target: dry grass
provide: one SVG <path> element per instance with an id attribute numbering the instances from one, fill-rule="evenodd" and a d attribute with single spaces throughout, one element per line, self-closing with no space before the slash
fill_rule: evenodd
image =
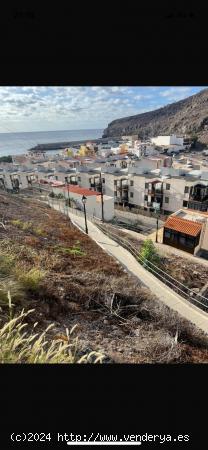
<path id="1" fill-rule="evenodd" d="M 52 340 L 48 336 L 48 332 L 55 326 L 51 324 L 41 333 L 36 333 L 35 330 L 37 323 L 37 321 L 33 326 L 32 330 L 28 331 L 28 325 L 26 321 L 29 314 L 34 313 L 34 310 L 30 310 L 25 313 L 23 309 L 19 315 L 12 317 L 12 306 L 10 292 L 8 294 L 10 318 L 0 329 L 0 363 L 71 363 L 86 363 L 90 362 L 101 363 L 104 357 L 104 355 L 98 352 L 91 352 L 80 357 L 79 354 L 79 346 L 78 339 L 73 337 L 73 328 L 70 332 L 67 328 L 64 335 L 58 336 Z"/>
<path id="2" fill-rule="evenodd" d="M 6 229 L 0 228 L 0 251 L 4 258 L 0 258 L 0 270 L 3 269 L 1 281 L 4 289 L 1 294 L 3 313 L 6 309 L 6 294 L 8 287 L 11 291 L 16 315 L 21 314 L 22 307 L 35 309 L 35 313 L 28 316 L 28 328 L 33 326 L 33 315 L 44 328 L 45 321 L 59 322 L 62 329 L 59 335 L 63 337 L 63 327 L 66 321 L 70 330 L 76 319 L 84 328 L 84 340 L 89 333 L 89 342 L 95 346 L 95 332 L 97 328 L 99 347 L 110 353 L 116 351 L 117 340 L 112 327 L 122 334 L 117 344 L 125 350 L 120 357 L 121 362 L 169 362 L 198 361 L 208 361 L 208 344 L 207 337 L 189 322 L 183 319 L 159 301 L 132 276 L 128 275 L 114 259 L 110 257 L 88 237 L 74 228 L 67 217 L 33 200 L 24 201 L 19 198 L 5 195 L 2 201 L 7 202 L 6 215 Z M 16 224 L 11 223 L 14 220 L 33 224 L 30 229 L 24 230 Z M 5 208 L 0 201 L 0 215 Z M 100 325 L 94 326 L 94 319 L 100 321 Z M 103 325 L 103 317 L 105 317 L 109 325 Z M 104 349 L 104 339 L 108 341 Z M 115 362 L 119 360 L 117 352 Z M 8 282 L 14 284 L 5 284 L 6 278 Z M 38 234 L 37 229 L 43 230 Z"/>

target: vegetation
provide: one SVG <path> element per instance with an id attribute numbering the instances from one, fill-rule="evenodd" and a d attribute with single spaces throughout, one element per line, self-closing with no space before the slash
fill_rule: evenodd
<path id="1" fill-rule="evenodd" d="M 16 278 L 22 287 L 25 291 L 37 292 L 39 288 L 40 284 L 40 283 L 44 278 L 46 276 L 46 272 L 42 270 L 35 268 L 30 269 L 29 271 L 20 265 L 19 266 L 19 267 L 15 269 L 15 272 Z"/>
<path id="2" fill-rule="evenodd" d="M 87 253 L 83 252 L 78 244 L 79 244 L 79 241 L 77 241 L 77 243 L 72 246 L 74 247 L 68 248 L 70 247 L 56 246 L 53 248 L 60 253 L 64 254 L 68 255 L 67 254 L 79 256 L 85 256 L 86 254 Z"/>
<path id="3" fill-rule="evenodd" d="M 65 334 L 56 336 L 52 339 L 48 331 L 53 329 L 54 325 L 52 322 L 42 333 L 36 333 L 37 322 L 34 323 L 32 329 L 28 331 L 28 325 L 25 319 L 36 310 L 33 309 L 26 312 L 23 309 L 20 314 L 12 317 L 12 306 L 10 292 L 8 292 L 9 308 L 9 318 L 0 329 L 0 363 L 89 363 L 87 362 L 101 363 L 104 357 L 103 354 L 96 352 L 91 352 L 82 356 L 79 355 L 78 339 L 71 336 L 75 328 L 74 326 L 70 332 L 67 328 Z"/>
<path id="4" fill-rule="evenodd" d="M 4 325 L 10 322 L 9 328 L 16 333 L 10 321 L 20 316 L 24 307 L 24 312 L 33 308 L 34 312 L 14 323 L 24 325 L 27 321 L 27 325 L 21 333 L 28 332 L 23 339 L 38 333 L 30 345 L 36 342 L 49 325 L 54 324 L 47 332 L 43 340 L 43 349 L 39 351 L 35 348 L 28 351 L 24 346 L 17 347 L 17 353 L 8 352 L 8 341 L 12 346 L 9 334 L 5 331 L 0 339 L 0 359 L 2 347 L 5 352 L 1 360 L 25 363 L 29 361 L 27 355 L 32 354 L 30 361 L 47 362 L 68 362 L 69 354 L 57 359 L 57 353 L 47 359 L 46 354 L 53 340 L 68 345 L 65 329 L 72 329 L 77 324 L 76 335 L 80 339 L 74 362 L 78 362 L 79 358 L 94 351 L 106 355 L 104 362 L 148 363 L 157 362 L 169 363 L 176 362 L 208 362 L 208 339 L 201 331 L 157 300 L 148 288 L 142 287 L 139 281 L 123 270 L 122 266 L 118 263 L 71 223 L 68 217 L 32 198 L 25 200 L 3 193 L 0 197 L 0 214 L 3 218 L 5 227 L 0 227 L 0 336 Z M 13 306 L 8 317 L 7 290 L 11 292 Z M 31 223 L 31 228 L 25 231 L 22 226 L 23 223 Z M 39 228 L 47 234 L 44 238 L 36 232 Z M 19 356 L 19 351 L 25 351 L 25 358 Z M 134 243 L 138 253 L 141 249 L 142 241 L 139 248 Z M 34 322 L 38 322 L 37 327 L 33 328 Z M 18 338 L 17 343 L 22 339 L 22 334 Z M 13 333 L 14 343 L 17 337 Z M 94 356 L 87 360 L 94 361 Z M 73 346 L 70 353 L 74 355 Z M 152 260 L 156 263 L 155 255 Z M 165 258 L 161 257 L 163 263 Z"/>
<path id="5" fill-rule="evenodd" d="M 148 239 L 143 242 L 139 255 L 140 261 L 144 267 L 151 271 L 152 266 L 151 263 L 157 265 L 157 266 L 160 265 L 161 262 L 160 257 L 151 239 Z"/>
<path id="6" fill-rule="evenodd" d="M 61 193 L 55 194 L 53 191 L 49 193 L 49 197 L 54 198 L 60 199 L 64 199 L 65 198 L 64 194 Z"/>
<path id="7" fill-rule="evenodd" d="M 194 133 L 192 133 L 190 137 L 192 142 L 192 148 L 195 148 L 196 144 L 198 140 L 198 135 Z"/>
<path id="8" fill-rule="evenodd" d="M 39 227 L 40 226 L 34 227 L 32 222 L 23 221 L 19 219 L 15 219 L 11 221 L 12 224 L 20 229 L 24 231 L 33 231 L 36 235 L 41 236 L 46 236 L 46 233 L 43 228 Z"/>
<path id="9" fill-rule="evenodd" d="M 9 156 L 4 156 L 0 157 L 0 163 L 3 162 L 8 163 L 12 163 L 12 156 L 8 155 Z"/>

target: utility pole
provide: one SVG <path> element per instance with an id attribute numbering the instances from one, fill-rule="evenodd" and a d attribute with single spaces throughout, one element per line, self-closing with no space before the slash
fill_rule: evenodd
<path id="1" fill-rule="evenodd" d="M 156 241 L 155 241 L 157 244 L 158 240 L 158 216 L 157 218 L 157 223 L 156 236 Z"/>
<path id="2" fill-rule="evenodd" d="M 104 209 L 103 194 L 103 189 L 102 182 L 101 171 L 100 173 L 100 178 L 101 194 L 101 200 L 102 216 L 102 222 L 104 222 Z"/>

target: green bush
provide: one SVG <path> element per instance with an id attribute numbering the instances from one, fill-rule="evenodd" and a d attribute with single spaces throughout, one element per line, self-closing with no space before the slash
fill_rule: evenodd
<path id="1" fill-rule="evenodd" d="M 152 263 L 156 265 L 157 266 L 159 266 L 161 261 L 160 258 L 159 254 L 158 254 L 156 249 L 152 241 L 153 240 L 148 239 L 143 242 L 139 255 L 140 260 L 141 264 L 149 270 L 151 270 L 152 265 L 149 263 Z"/>
<path id="2" fill-rule="evenodd" d="M 39 285 L 40 283 L 44 278 L 46 274 L 47 273 L 43 271 L 35 268 L 33 268 L 28 271 L 21 267 L 18 267 L 15 272 L 18 281 L 24 290 L 29 291 L 35 292 L 39 289 Z"/>

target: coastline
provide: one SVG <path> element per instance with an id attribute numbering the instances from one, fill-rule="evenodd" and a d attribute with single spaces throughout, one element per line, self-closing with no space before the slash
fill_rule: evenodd
<path id="1" fill-rule="evenodd" d="M 84 144 L 87 141 L 91 141 L 94 143 L 98 144 L 107 143 L 109 140 L 109 138 L 100 138 L 96 139 L 89 139 L 63 142 L 47 143 L 43 144 L 39 144 L 36 146 L 29 149 L 28 148 L 28 152 L 34 152 L 54 150 L 58 150 L 66 148 L 71 146 L 74 147 Z M 116 138 L 114 138 L 114 140 L 119 139 L 118 137 Z"/>

